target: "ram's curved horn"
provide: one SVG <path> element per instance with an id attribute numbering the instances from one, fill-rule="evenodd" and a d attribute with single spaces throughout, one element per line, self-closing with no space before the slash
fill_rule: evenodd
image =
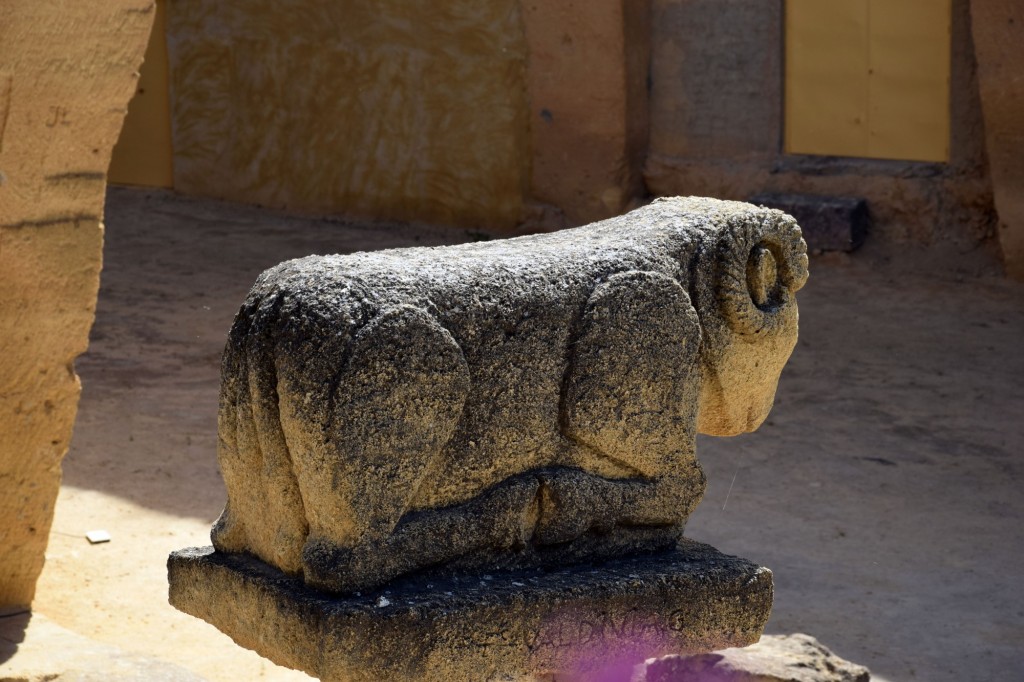
<path id="1" fill-rule="evenodd" d="M 768 210 L 762 220 L 751 220 L 749 215 L 730 220 L 717 245 L 717 297 L 723 316 L 733 330 L 742 335 L 757 335 L 770 333 L 783 323 L 779 313 L 794 302 L 794 294 L 805 284 L 808 274 L 807 247 L 800 228 L 792 217 L 776 210 Z"/>

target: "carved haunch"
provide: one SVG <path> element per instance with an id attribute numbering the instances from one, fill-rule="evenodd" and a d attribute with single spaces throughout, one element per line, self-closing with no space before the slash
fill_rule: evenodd
<path id="1" fill-rule="evenodd" d="M 218 551 L 256 556 L 319 589 L 342 594 L 373 588 L 407 574 L 567 564 L 671 547 L 703 493 L 705 479 L 694 453 L 696 432 L 727 435 L 755 429 L 769 412 L 780 372 L 796 342 L 796 291 L 806 280 L 806 248 L 792 219 L 777 211 L 736 203 L 693 198 L 660 200 L 619 218 L 559 233 L 443 248 L 418 248 L 288 261 L 262 274 L 236 318 L 223 359 L 219 455 L 229 503 L 212 534 Z"/>
<path id="2" fill-rule="evenodd" d="M 688 295 L 676 279 L 653 271 L 617 273 L 596 287 L 587 304 L 571 354 L 564 406 L 567 435 L 591 447 L 597 457 L 606 457 L 623 467 L 624 474 L 644 478 L 655 478 L 671 470 L 674 461 L 692 454 L 687 433 L 695 418 L 700 377 L 698 361 L 701 338 L 699 321 Z"/>

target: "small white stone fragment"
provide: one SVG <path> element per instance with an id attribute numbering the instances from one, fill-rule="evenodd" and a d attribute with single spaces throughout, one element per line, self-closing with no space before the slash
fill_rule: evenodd
<path id="1" fill-rule="evenodd" d="M 93 530 L 86 533 L 85 537 L 89 542 L 91 544 L 96 544 L 105 543 L 111 541 L 111 535 L 106 530 Z"/>
<path id="2" fill-rule="evenodd" d="M 377 607 L 385 607 L 390 605 L 392 603 L 385 597 L 382 596 L 377 599 L 376 604 Z"/>

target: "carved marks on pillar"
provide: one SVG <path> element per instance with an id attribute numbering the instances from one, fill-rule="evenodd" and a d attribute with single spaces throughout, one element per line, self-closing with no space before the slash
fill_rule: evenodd
<path id="1" fill-rule="evenodd" d="M 100 218 L 98 215 L 88 214 L 75 214 L 73 215 L 63 215 L 35 220 L 27 220 L 10 223 L 4 223 L 0 224 L 0 228 L 6 229 L 25 228 L 40 228 L 69 223 L 74 223 L 77 227 L 80 223 L 99 222 Z"/>
<path id="2" fill-rule="evenodd" d="M 3 153 L 5 135 L 8 121 L 10 116 L 11 99 L 11 95 L 13 87 L 13 75 L 0 75 L 0 153 Z M 0 187 L 4 184 L 5 180 L 2 167 L 0 170 Z"/>

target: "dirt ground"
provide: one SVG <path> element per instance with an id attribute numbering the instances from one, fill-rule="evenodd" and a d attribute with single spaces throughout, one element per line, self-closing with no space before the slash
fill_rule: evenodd
<path id="1" fill-rule="evenodd" d="M 772 568 L 777 591 L 769 633 L 806 632 L 887 680 L 973 681 L 1020 679 L 1024 671 L 1024 387 L 1024 286 L 999 279 L 977 254 L 941 267 L 903 273 L 902 256 L 869 248 L 854 255 L 814 258 L 811 279 L 800 295 L 802 339 L 781 380 L 775 411 L 758 433 L 731 439 L 702 438 L 698 452 L 710 479 L 706 498 L 689 524 L 687 535 Z M 112 189 L 108 198 L 106 263 L 91 348 L 77 363 L 84 390 L 35 609 L 66 628 L 127 650 L 177 663 L 212 680 L 305 680 L 238 647 L 211 627 L 166 605 L 165 558 L 174 549 L 208 543 L 208 530 L 225 500 L 215 458 L 219 354 L 232 317 L 258 272 L 284 259 L 303 255 L 466 240 L 474 235 L 425 227 L 365 226 L 291 217 L 250 207 L 179 198 L 160 192 Z M 93 528 L 110 531 L 111 543 L 90 546 L 82 535 Z"/>

